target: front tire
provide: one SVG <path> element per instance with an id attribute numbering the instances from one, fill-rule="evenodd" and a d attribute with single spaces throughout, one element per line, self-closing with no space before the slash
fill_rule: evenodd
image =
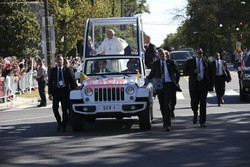
<path id="1" fill-rule="evenodd" d="M 148 101 L 147 104 L 147 108 L 138 115 L 139 119 L 139 126 L 141 130 L 150 130 L 151 126 L 152 118 L 153 113 L 152 115 L 152 106 Z"/>
<path id="2" fill-rule="evenodd" d="M 76 113 L 72 111 L 71 112 L 71 124 L 73 131 L 77 132 L 82 131 L 85 129 L 85 122 L 84 117 L 80 114 Z"/>

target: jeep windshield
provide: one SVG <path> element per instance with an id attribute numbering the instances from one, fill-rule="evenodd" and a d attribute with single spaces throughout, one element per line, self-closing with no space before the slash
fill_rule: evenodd
<path id="1" fill-rule="evenodd" d="M 85 74 L 90 75 L 110 75 L 125 74 L 123 75 L 132 74 L 137 74 L 137 72 L 141 72 L 140 58 L 107 58 L 105 59 L 100 59 L 86 60 L 85 65 Z"/>
<path id="2" fill-rule="evenodd" d="M 113 21 L 111 17 L 110 19 L 90 19 L 88 23 L 86 28 L 87 32 L 85 35 L 86 42 L 84 47 L 86 48 L 84 53 L 86 58 L 87 57 L 103 55 L 124 55 L 129 56 L 133 55 L 134 56 L 139 54 L 138 52 L 139 44 L 138 40 L 139 36 L 137 24 L 137 20 L 134 18 L 130 18 L 118 20 Z"/>

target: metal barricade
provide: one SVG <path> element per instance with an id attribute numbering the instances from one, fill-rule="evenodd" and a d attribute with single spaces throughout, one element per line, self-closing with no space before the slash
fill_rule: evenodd
<path id="1" fill-rule="evenodd" d="M 0 103 L 2 103 L 6 102 L 6 85 L 5 78 L 4 77 L 0 77 Z"/>
<path id="2" fill-rule="evenodd" d="M 38 83 L 36 80 L 36 71 L 31 71 L 30 73 L 24 74 L 20 77 L 16 76 L 6 76 L 6 78 L 2 77 L 0 77 L 0 103 L 5 103 L 3 102 L 9 101 L 15 99 L 17 93 L 23 92 L 26 91 L 30 91 L 38 88 Z"/>

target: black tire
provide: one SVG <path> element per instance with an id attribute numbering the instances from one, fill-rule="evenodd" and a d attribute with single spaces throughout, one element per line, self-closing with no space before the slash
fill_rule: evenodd
<path id="1" fill-rule="evenodd" d="M 139 126 L 141 130 L 150 130 L 151 126 L 152 118 L 152 106 L 148 101 L 147 104 L 147 108 L 138 115 L 139 119 Z"/>
<path id="2" fill-rule="evenodd" d="M 119 116 L 115 117 L 117 120 L 122 120 L 123 118 L 123 116 Z"/>
<path id="3" fill-rule="evenodd" d="M 86 121 L 89 123 L 93 123 L 97 120 L 96 119 L 95 117 L 88 117 L 90 118 L 86 118 Z"/>
<path id="4" fill-rule="evenodd" d="M 71 114 L 71 124 L 73 131 L 77 132 L 82 131 L 85 129 L 85 121 L 83 115 L 76 113 L 72 111 L 70 112 Z"/>

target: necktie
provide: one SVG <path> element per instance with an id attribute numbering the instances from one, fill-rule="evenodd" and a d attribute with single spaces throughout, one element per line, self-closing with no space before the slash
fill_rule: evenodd
<path id="1" fill-rule="evenodd" d="M 219 75 L 220 65 L 219 61 L 218 59 L 217 64 L 216 74 Z"/>
<path id="2" fill-rule="evenodd" d="M 59 70 L 59 81 L 62 81 L 62 72 L 60 67 Z"/>
<path id="3" fill-rule="evenodd" d="M 198 59 L 198 65 L 197 69 L 198 73 L 198 78 L 197 78 L 199 82 L 201 80 L 200 71 L 200 59 Z"/>
<path id="4" fill-rule="evenodd" d="M 198 63 L 197 68 L 198 74 L 200 74 L 200 59 L 198 59 Z"/>
<path id="5" fill-rule="evenodd" d="M 165 74 L 164 69 L 164 62 L 162 60 L 161 65 L 162 76 L 163 82 L 164 80 L 165 75 L 163 74 Z"/>

